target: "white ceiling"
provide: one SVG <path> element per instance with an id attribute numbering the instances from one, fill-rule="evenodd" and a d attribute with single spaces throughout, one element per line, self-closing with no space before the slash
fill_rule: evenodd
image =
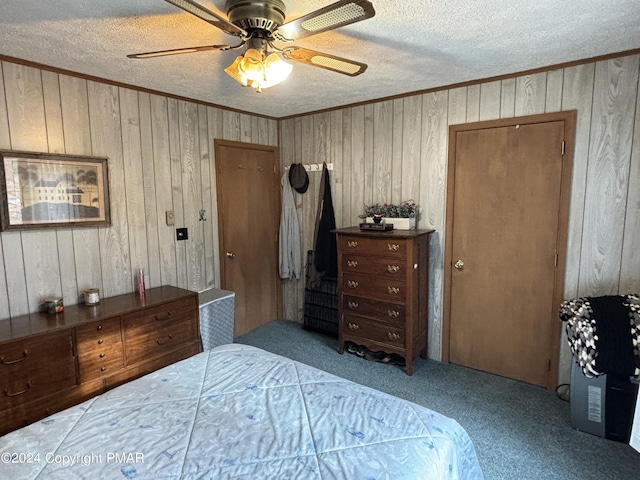
<path id="1" fill-rule="evenodd" d="M 236 38 L 162 0 L 1 0 L 0 5 L 0 54 L 157 91 L 276 118 L 532 69 L 640 48 L 640 0 L 372 0 L 376 13 L 375 17 L 346 27 L 308 37 L 293 44 L 367 63 L 368 68 L 364 74 L 354 78 L 294 62 L 294 70 L 286 81 L 259 94 L 250 88 L 243 88 L 222 71 L 239 53 L 214 51 L 139 60 L 125 58 L 126 54 L 202 45 L 238 43 Z M 285 0 L 288 21 L 329 4 L 334 0 Z M 225 0 L 201 0 L 201 4 L 226 17 Z"/>

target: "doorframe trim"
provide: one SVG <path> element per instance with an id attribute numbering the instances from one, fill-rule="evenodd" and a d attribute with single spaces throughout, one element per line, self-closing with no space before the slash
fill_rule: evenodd
<path id="1" fill-rule="evenodd" d="M 453 216 L 455 185 L 456 133 L 475 130 L 560 121 L 564 122 L 564 140 L 565 144 L 560 191 L 557 240 L 558 250 L 558 264 L 555 272 L 553 296 L 553 307 L 549 315 L 551 338 L 549 338 L 550 350 L 550 367 L 547 375 L 546 388 L 551 389 L 557 388 L 561 332 L 561 323 L 558 318 L 558 309 L 564 297 L 564 288 L 569 222 L 573 163 L 575 148 L 575 134 L 577 114 L 576 110 L 565 111 L 460 124 L 449 125 L 448 148 L 446 217 L 444 252 L 444 277 L 442 343 L 442 362 L 449 363 L 450 354 L 452 274 L 453 262 L 451 249 L 453 232 Z"/>

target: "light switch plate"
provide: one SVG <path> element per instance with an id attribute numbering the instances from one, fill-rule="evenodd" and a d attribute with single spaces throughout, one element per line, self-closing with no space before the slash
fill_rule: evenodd
<path id="1" fill-rule="evenodd" d="M 174 211 L 166 211 L 166 225 L 169 226 L 173 226 L 175 223 L 175 216 Z"/>
<path id="2" fill-rule="evenodd" d="M 186 228 L 179 228 L 177 229 L 176 230 L 176 239 L 179 241 L 188 239 L 188 229 Z"/>

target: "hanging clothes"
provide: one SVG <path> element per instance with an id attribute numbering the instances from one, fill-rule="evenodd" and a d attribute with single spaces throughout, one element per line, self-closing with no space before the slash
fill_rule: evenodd
<path id="1" fill-rule="evenodd" d="M 331 277 L 337 277 L 337 246 L 335 233 L 330 232 L 337 227 L 336 226 L 334 210 L 332 200 L 329 173 L 326 162 L 323 162 L 323 168 L 322 173 L 318 211 L 318 215 L 316 221 L 316 226 L 314 246 L 314 264 L 318 273 Z"/>
<path id="2" fill-rule="evenodd" d="M 612 295 L 574 298 L 561 303 L 559 315 L 562 321 L 567 322 L 565 328 L 569 345 L 574 358 L 587 377 L 596 377 L 603 374 L 609 374 L 621 377 L 634 377 L 640 380 L 640 295 Z"/>
<path id="3" fill-rule="evenodd" d="M 288 173 L 284 173 L 281 178 L 282 198 L 282 206 L 279 237 L 279 272 L 282 279 L 294 278 L 299 279 L 301 275 L 302 268 L 301 249 L 299 222 L 295 205 Z"/>

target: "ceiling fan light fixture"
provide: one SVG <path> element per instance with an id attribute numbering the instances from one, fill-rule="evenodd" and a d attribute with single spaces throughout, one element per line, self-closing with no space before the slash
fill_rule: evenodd
<path id="1" fill-rule="evenodd" d="M 268 80 L 269 86 L 280 83 L 286 79 L 292 71 L 293 67 L 290 63 L 286 62 L 275 52 L 268 55 L 264 61 L 265 75 L 265 80 Z"/>
<path id="2" fill-rule="evenodd" d="M 288 77 L 292 70 L 293 66 L 281 59 L 278 54 L 274 52 L 265 57 L 259 50 L 250 48 L 246 51 L 244 55 L 236 57 L 233 64 L 226 68 L 224 71 L 242 85 L 254 87 L 259 94 L 263 88 L 268 88 L 282 82 Z"/>
<path id="3" fill-rule="evenodd" d="M 239 68 L 239 63 L 243 60 L 243 56 L 237 56 L 233 63 L 228 67 L 223 70 L 235 80 L 243 86 L 249 86 L 248 80 L 240 73 Z"/>
<path id="4" fill-rule="evenodd" d="M 251 81 L 256 81 L 263 77 L 264 77 L 264 71 L 263 56 L 260 51 L 250 48 L 245 53 L 243 58 L 239 63 L 238 68 L 241 75 Z"/>

